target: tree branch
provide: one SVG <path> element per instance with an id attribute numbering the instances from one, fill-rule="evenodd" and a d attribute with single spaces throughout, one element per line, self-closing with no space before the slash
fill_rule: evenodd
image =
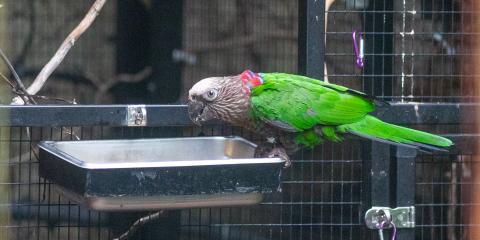
<path id="1" fill-rule="evenodd" d="M 10 84 L 15 92 L 20 92 L 24 94 L 19 95 L 17 98 L 25 103 L 26 103 L 30 102 L 35 104 L 35 100 L 29 96 L 25 87 L 23 83 L 8 58 L 0 48 L 0 56 L 3 60 L 7 66 L 15 80 L 16 84 L 16 86 L 12 84 Z M 7 81 L 11 82 L 7 79 Z"/>
<path id="2" fill-rule="evenodd" d="M 74 44 L 77 39 L 88 29 L 98 15 L 107 0 L 96 0 L 85 16 L 79 24 L 68 36 L 61 45 L 55 54 L 50 60 L 43 68 L 39 74 L 28 88 L 26 92 L 27 94 L 32 95 L 36 94 L 43 86 L 47 80 L 54 70 L 58 67 Z M 21 98 L 17 97 L 13 99 L 12 103 L 25 104 Z"/>
<path id="3" fill-rule="evenodd" d="M 164 210 L 160 210 L 159 212 L 156 212 L 143 217 L 134 222 L 127 231 L 117 238 L 114 238 L 114 240 L 124 240 L 129 238 L 142 226 L 152 221 L 159 219 L 160 217 L 164 212 Z"/>

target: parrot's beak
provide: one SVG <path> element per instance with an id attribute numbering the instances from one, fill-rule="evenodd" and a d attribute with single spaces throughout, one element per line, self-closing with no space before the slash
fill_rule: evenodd
<path id="1" fill-rule="evenodd" d="M 188 101 L 188 110 L 189 116 L 193 123 L 200 126 L 202 122 L 203 122 L 209 119 L 205 119 L 204 116 L 205 104 L 204 103 L 200 101 L 199 101 L 192 100 Z"/>

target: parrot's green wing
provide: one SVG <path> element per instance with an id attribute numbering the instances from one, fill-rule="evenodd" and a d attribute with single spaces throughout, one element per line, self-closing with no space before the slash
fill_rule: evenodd
<path id="1" fill-rule="evenodd" d="M 260 75 L 265 83 L 253 88 L 251 98 L 253 116 L 286 130 L 297 131 L 301 131 L 309 129 L 316 125 L 339 125 L 351 123 L 361 120 L 367 114 L 375 109 L 374 102 L 363 93 L 341 86 L 327 83 L 306 77 L 296 75 L 281 73 L 261 73 Z"/>
<path id="2" fill-rule="evenodd" d="M 297 132 L 296 142 L 309 146 L 319 144 L 325 139 L 336 142 L 342 140 L 342 134 L 348 133 L 374 140 L 432 150 L 444 150 L 453 144 L 450 140 L 436 135 L 387 123 L 369 115 L 375 108 L 376 100 L 360 92 L 341 86 L 327 83 L 306 77 L 281 73 L 264 73 L 259 75 L 263 78 L 263 84 L 257 86 L 252 89 L 251 98 L 252 111 L 253 117 L 287 131 Z"/>

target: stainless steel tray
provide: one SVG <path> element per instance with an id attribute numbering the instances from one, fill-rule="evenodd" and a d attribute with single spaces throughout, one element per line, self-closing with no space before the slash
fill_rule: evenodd
<path id="1" fill-rule="evenodd" d="M 238 137 L 199 137 L 197 138 L 176 138 L 125 140 L 71 141 L 46 141 L 39 143 L 40 153 L 40 175 L 45 178 L 59 185 L 65 195 L 75 201 L 86 204 L 90 209 L 111 211 L 164 209 L 239 205 L 254 204 L 262 201 L 262 194 L 276 191 L 280 183 L 281 170 L 284 164 L 283 160 L 276 158 L 253 158 L 256 145 Z"/>

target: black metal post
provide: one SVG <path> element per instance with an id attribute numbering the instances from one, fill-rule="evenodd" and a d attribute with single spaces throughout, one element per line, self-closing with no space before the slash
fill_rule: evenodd
<path id="1" fill-rule="evenodd" d="M 318 79 L 323 79 L 324 75 L 324 65 L 325 43 L 325 0 L 299 0 L 299 8 L 298 56 L 298 72 L 301 74 Z"/>
<path id="2" fill-rule="evenodd" d="M 394 1 L 386 0 L 374 0 L 366 10 L 365 17 L 364 30 L 366 42 L 365 47 L 365 66 L 364 71 L 365 75 L 364 92 L 374 96 L 392 96 L 393 54 L 393 9 Z M 365 192 L 364 204 L 366 208 L 364 212 L 373 206 L 382 207 L 395 207 L 395 196 L 396 190 L 395 179 L 391 175 L 398 176 L 395 173 L 396 166 L 392 165 L 391 148 L 388 144 L 372 142 L 370 148 L 365 148 L 365 151 L 371 151 L 370 158 L 364 158 L 364 182 Z M 378 239 L 378 233 L 373 230 L 367 232 L 367 238 L 371 238 Z M 388 231 L 384 230 L 383 233 L 385 240 L 389 236 Z"/>
<path id="3" fill-rule="evenodd" d="M 364 213 L 372 207 L 386 207 L 390 206 L 391 200 L 390 192 L 391 188 L 390 181 L 391 176 L 390 171 L 391 160 L 390 145 L 378 142 L 365 142 L 363 148 L 364 148 L 363 161 L 363 208 L 362 212 Z M 366 230 L 363 239 L 378 239 L 378 233 L 374 230 Z M 371 148 L 371 151 L 366 150 Z"/>
<path id="4" fill-rule="evenodd" d="M 415 161 L 417 154 L 417 150 L 412 148 L 404 147 L 397 147 L 396 152 L 396 177 L 393 179 L 396 185 L 395 190 L 396 207 L 415 206 L 415 179 L 416 175 L 415 166 Z M 415 228 L 401 228 L 397 230 L 397 240 L 411 240 L 415 239 Z"/>
<path id="5" fill-rule="evenodd" d="M 390 149 L 390 145 L 384 143 L 376 142 L 372 142 L 372 153 L 371 157 L 372 159 L 370 175 L 371 173 L 371 206 L 390 206 L 391 201 L 390 194 L 390 180 L 391 176 L 390 169 L 391 164 Z"/>
<path id="6" fill-rule="evenodd" d="M 370 156 L 365 157 L 364 166 L 364 202 L 365 212 L 372 207 L 388 207 L 392 208 L 401 207 L 409 207 L 415 205 L 415 161 L 417 150 L 409 147 L 395 147 L 382 143 L 374 142 L 366 145 L 371 145 L 371 152 Z M 415 238 L 415 228 L 399 228 L 397 231 L 396 239 L 401 240 L 410 240 Z M 378 234 L 377 230 L 367 230 L 365 238 L 370 238 L 378 239 Z M 390 238 L 393 231 L 388 229 L 383 231 L 384 239 Z M 396 150 L 394 155 L 391 152 L 392 148 Z"/>

